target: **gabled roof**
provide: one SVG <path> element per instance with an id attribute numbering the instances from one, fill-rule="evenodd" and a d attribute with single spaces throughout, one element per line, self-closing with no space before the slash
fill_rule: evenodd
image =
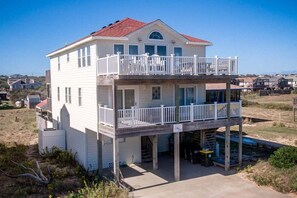
<path id="1" fill-rule="evenodd" d="M 143 22 L 138 21 L 133 19 L 127 18 L 124 19 L 115 23 L 96 32 L 91 35 L 94 36 L 100 36 L 117 37 L 123 37 L 145 26 L 146 24 Z"/>
<path id="2" fill-rule="evenodd" d="M 51 56 L 59 53 L 65 50 L 67 50 L 80 44 L 91 41 L 97 39 L 122 39 L 127 40 L 126 36 L 140 29 L 153 24 L 154 23 L 159 21 L 161 20 L 157 20 L 147 23 L 146 23 L 129 18 L 125 18 L 124 20 L 118 21 L 103 28 L 97 31 L 96 31 L 85 37 L 65 46 L 50 53 L 46 56 Z M 206 45 L 212 45 L 212 43 L 208 41 L 197 38 L 183 34 L 178 33 L 182 38 L 186 38 L 187 44 Z"/>

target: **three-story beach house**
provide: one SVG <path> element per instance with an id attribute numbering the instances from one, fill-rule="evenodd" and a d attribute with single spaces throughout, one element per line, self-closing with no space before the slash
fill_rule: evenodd
<path id="1" fill-rule="evenodd" d="M 238 63 L 237 58 L 206 57 L 206 47 L 213 43 L 180 33 L 159 20 L 146 23 L 127 18 L 107 25 L 85 37 L 52 52 L 47 55 L 50 59 L 51 83 L 52 116 L 54 128 L 65 130 L 66 148 L 76 154 L 77 159 L 86 169 L 91 170 L 113 167 L 115 178 L 119 180 L 119 166 L 125 164 L 140 163 L 145 160 L 142 154 L 144 149 L 150 150 L 154 169 L 158 169 L 158 152 L 168 152 L 173 146 L 174 154 L 174 174 L 177 181 L 180 177 L 180 144 L 183 134 L 190 133 L 200 134 L 201 147 L 207 147 L 213 150 L 214 138 L 208 140 L 205 134 L 220 127 L 226 127 L 225 164 L 227 170 L 230 165 L 230 158 L 229 137 L 231 125 L 241 125 L 241 102 L 230 102 L 230 80 L 237 75 Z M 206 83 L 225 83 L 227 88 L 226 95 L 226 103 L 206 104 Z M 174 140 L 172 145 L 169 141 L 170 137 Z M 241 162 L 241 150 L 238 161 Z"/>

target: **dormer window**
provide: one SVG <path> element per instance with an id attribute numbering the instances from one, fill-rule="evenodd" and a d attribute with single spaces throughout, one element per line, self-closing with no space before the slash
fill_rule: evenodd
<path id="1" fill-rule="evenodd" d="M 149 36 L 149 39 L 159 40 L 163 40 L 163 38 L 162 34 L 156 31 L 152 32 Z"/>

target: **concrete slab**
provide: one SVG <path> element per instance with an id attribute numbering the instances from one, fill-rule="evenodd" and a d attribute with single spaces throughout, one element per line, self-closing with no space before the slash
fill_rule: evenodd
<path id="1" fill-rule="evenodd" d="M 267 187 L 261 187 L 252 182 L 241 177 L 233 170 L 226 172 L 220 167 L 204 167 L 199 164 L 192 164 L 185 160 L 181 160 L 181 181 L 175 183 L 174 180 L 173 157 L 167 156 L 159 157 L 159 169 L 154 171 L 151 163 L 147 163 L 140 165 L 134 165 L 130 167 L 120 168 L 124 177 L 124 181 L 131 186 L 135 190 L 130 194 L 136 197 L 161 197 L 171 197 L 175 198 L 182 197 L 182 198 L 189 197 L 226 197 L 230 198 L 235 197 L 239 197 L 243 198 L 248 197 L 274 198 L 291 197 L 289 196 L 275 191 Z"/>

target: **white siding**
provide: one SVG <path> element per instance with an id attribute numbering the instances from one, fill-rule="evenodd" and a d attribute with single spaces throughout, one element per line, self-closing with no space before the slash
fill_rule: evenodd
<path id="1" fill-rule="evenodd" d="M 93 131 L 87 129 L 86 132 L 86 143 L 87 163 L 88 170 L 96 170 L 98 166 L 98 162 L 97 147 L 97 133 Z"/>
<path id="2" fill-rule="evenodd" d="M 59 117 L 63 124 L 58 124 L 66 130 L 67 138 L 67 149 L 72 151 L 73 153 L 77 153 L 78 161 L 87 168 L 86 147 L 86 141 L 85 134 L 86 128 L 93 131 L 97 131 L 97 102 L 96 69 L 96 45 L 93 43 L 89 43 L 91 54 L 91 66 L 88 66 L 79 68 L 78 63 L 77 48 L 60 54 L 60 71 L 58 71 L 58 56 L 52 57 L 50 61 L 51 65 L 51 74 L 52 96 L 52 111 L 54 122 L 54 127 L 57 127 L 57 118 Z M 71 87 L 71 104 L 65 102 L 65 87 Z M 82 105 L 78 107 L 78 88 L 82 88 Z M 60 87 L 60 102 L 57 98 L 57 87 Z M 92 150 L 92 155 L 96 156 L 97 151 Z M 69 53 L 70 58 L 69 62 L 67 62 L 67 53 Z M 84 45 L 83 47 L 88 45 Z"/>
<path id="3" fill-rule="evenodd" d="M 125 164 L 140 163 L 141 161 L 141 137 L 137 137 L 125 138 L 125 142 L 119 143 L 119 159 L 121 164 Z M 112 139 L 109 138 L 105 136 L 103 140 L 104 140 L 103 147 L 103 168 L 107 168 L 112 166 L 113 164 L 113 150 Z"/>

